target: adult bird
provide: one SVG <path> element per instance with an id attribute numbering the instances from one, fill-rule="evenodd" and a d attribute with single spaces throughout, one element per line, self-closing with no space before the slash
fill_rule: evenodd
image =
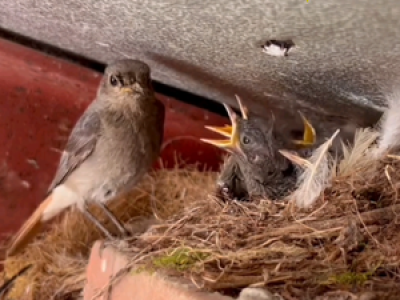
<path id="1" fill-rule="evenodd" d="M 25 223 L 16 235 L 8 251 L 8 255 L 14 255 L 23 249 L 36 235 L 40 230 L 43 224 L 70 207 L 75 206 L 81 211 L 106 235 L 111 238 L 111 234 L 93 215 L 87 208 L 89 202 L 95 203 L 103 209 L 105 213 L 121 232 L 125 233 L 124 227 L 106 206 L 107 202 L 131 190 L 139 182 L 159 156 L 163 135 L 165 112 L 164 106 L 155 96 L 151 81 L 151 71 L 147 64 L 139 60 L 123 59 L 109 64 L 106 68 L 95 99 L 88 107 L 73 128 L 61 157 L 58 168 L 45 199 Z"/>

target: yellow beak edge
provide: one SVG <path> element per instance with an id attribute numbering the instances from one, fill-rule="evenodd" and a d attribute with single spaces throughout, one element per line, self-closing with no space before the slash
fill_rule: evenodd
<path id="1" fill-rule="evenodd" d="M 240 137 L 239 133 L 237 129 L 237 121 L 238 117 L 234 111 L 227 105 L 223 104 L 228 113 L 231 123 L 231 125 L 226 125 L 222 127 L 212 126 L 205 126 L 205 128 L 209 130 L 217 133 L 229 139 L 226 140 L 202 139 L 199 140 L 227 150 L 240 150 Z M 304 116 L 301 112 L 299 112 L 304 124 L 304 129 L 303 140 L 293 140 L 293 143 L 297 145 L 302 148 L 310 147 L 315 144 L 316 138 L 316 133 L 314 128 L 308 120 Z M 235 95 L 238 102 L 243 119 L 248 120 L 248 109 L 243 105 L 241 100 L 239 96 Z"/>
<path id="2" fill-rule="evenodd" d="M 293 140 L 294 144 L 295 144 L 301 147 L 305 148 L 313 146 L 316 140 L 316 133 L 314 128 L 311 124 L 300 111 L 299 113 L 300 115 L 303 120 L 304 125 L 304 129 L 303 140 Z"/>
<path id="3" fill-rule="evenodd" d="M 200 139 L 200 140 L 226 150 L 235 150 L 241 152 L 240 145 L 239 140 L 240 142 L 240 135 L 237 129 L 238 116 L 227 104 L 223 104 L 228 114 L 229 118 L 231 122 L 231 125 L 226 125 L 222 127 L 210 126 L 204 126 L 209 130 L 217 133 L 229 139 L 227 140 L 222 140 Z M 239 96 L 235 95 L 240 107 L 241 114 L 243 119 L 248 119 L 248 112 L 247 108 L 243 105 L 241 100 Z"/>

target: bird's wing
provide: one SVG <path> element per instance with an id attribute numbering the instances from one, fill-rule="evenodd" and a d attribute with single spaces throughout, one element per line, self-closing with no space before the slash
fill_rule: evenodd
<path id="1" fill-rule="evenodd" d="M 96 146 L 100 133 L 101 124 L 99 115 L 97 111 L 87 110 L 78 121 L 71 133 L 68 140 L 64 151 L 61 157 L 57 172 L 48 190 L 48 194 L 58 185 L 62 183 L 76 168 L 92 154 Z"/>

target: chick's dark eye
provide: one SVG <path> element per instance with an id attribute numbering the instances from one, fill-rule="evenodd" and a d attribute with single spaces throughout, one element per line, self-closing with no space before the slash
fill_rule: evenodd
<path id="1" fill-rule="evenodd" d="M 242 143 L 245 144 L 249 144 L 250 143 L 250 139 L 246 136 L 245 135 L 242 139 Z"/>
<path id="2" fill-rule="evenodd" d="M 118 84 L 118 79 L 113 75 L 111 76 L 110 77 L 110 84 L 113 86 L 117 86 Z"/>

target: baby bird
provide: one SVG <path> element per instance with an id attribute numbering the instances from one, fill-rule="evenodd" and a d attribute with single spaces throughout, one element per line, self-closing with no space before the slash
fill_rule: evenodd
<path id="1" fill-rule="evenodd" d="M 219 127 L 205 126 L 210 130 L 229 138 L 229 140 L 217 140 L 201 139 L 202 141 L 224 149 L 231 154 L 222 168 L 217 184 L 223 195 L 229 198 L 236 198 L 240 200 L 255 197 L 265 197 L 272 200 L 281 199 L 290 193 L 296 185 L 297 175 L 297 167 L 278 151 L 283 149 L 302 151 L 304 156 L 314 144 L 316 139 L 315 130 L 305 117 L 301 115 L 304 122 L 304 135 L 302 141 L 292 140 L 278 134 L 274 127 L 274 117 L 268 120 L 250 113 L 242 103 L 239 97 L 237 97 L 242 116 L 238 116 L 230 107 L 224 104 L 232 124 L 231 126 Z"/>

